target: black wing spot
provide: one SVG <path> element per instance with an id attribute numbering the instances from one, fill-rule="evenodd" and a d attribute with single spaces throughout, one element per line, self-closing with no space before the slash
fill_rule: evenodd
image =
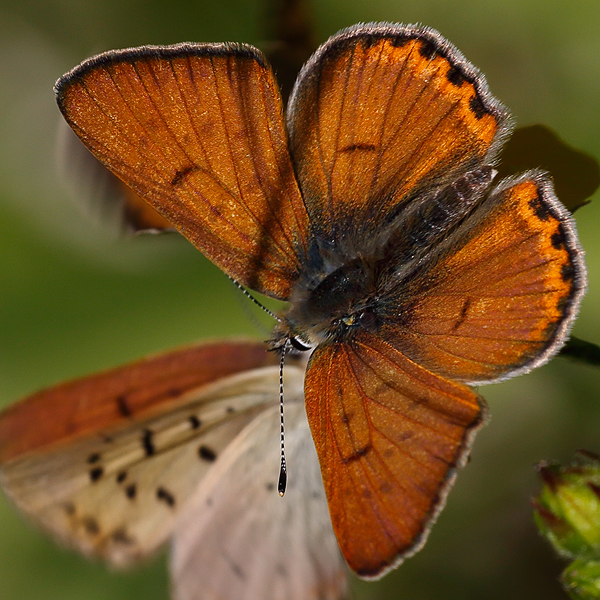
<path id="1" fill-rule="evenodd" d="M 571 297 L 567 294 L 559 298 L 556 304 L 556 308 L 559 313 L 564 314 L 567 310 L 570 305 L 571 301 Z M 549 322 L 546 331 L 551 334 L 556 324 L 556 320 Z"/>
<path id="2" fill-rule="evenodd" d="M 234 407 L 230 406 L 226 408 L 226 412 L 230 414 L 236 412 L 236 409 Z"/>
<path id="3" fill-rule="evenodd" d="M 125 395 L 119 395 L 116 399 L 118 411 L 122 417 L 129 417 L 133 414 L 129 406 Z"/>
<path id="4" fill-rule="evenodd" d="M 127 472 L 125 471 L 121 471 L 123 472 L 119 472 L 116 477 L 116 480 L 119 484 L 124 482 L 127 477 Z"/>
<path id="5" fill-rule="evenodd" d="M 542 221 L 546 221 L 551 217 L 550 213 L 547 207 L 543 203 L 539 195 L 537 195 L 529 201 L 529 205 L 534 211 L 536 216 Z"/>
<path id="6" fill-rule="evenodd" d="M 96 482 L 97 481 L 102 477 L 104 473 L 104 469 L 101 467 L 97 467 L 89 471 L 90 478 L 92 482 Z"/>
<path id="7" fill-rule="evenodd" d="M 562 223 L 556 232 L 552 234 L 551 239 L 551 243 L 553 247 L 557 250 L 561 250 L 561 249 L 565 248 L 566 244 L 565 235 L 563 230 Z"/>
<path id="8" fill-rule="evenodd" d="M 128 485 L 125 489 L 125 493 L 128 499 L 132 500 L 136 498 L 137 492 L 137 487 L 135 483 Z"/>
<path id="9" fill-rule="evenodd" d="M 94 453 L 89 455 L 87 461 L 89 464 L 93 464 L 99 461 L 101 457 L 102 456 L 98 453 Z"/>
<path id="10" fill-rule="evenodd" d="M 437 47 L 432 41 L 428 40 L 422 40 L 419 49 L 419 53 L 423 58 L 428 59 L 432 59 L 436 56 L 437 52 Z"/>
<path id="11" fill-rule="evenodd" d="M 100 528 L 98 523 L 96 519 L 90 516 L 82 518 L 82 524 L 86 532 L 90 535 L 97 536 L 100 532 Z"/>
<path id="12" fill-rule="evenodd" d="M 149 430 L 145 430 L 142 439 L 142 445 L 145 453 L 147 457 L 154 455 L 156 450 L 152 440 L 153 432 Z"/>
<path id="13" fill-rule="evenodd" d="M 159 487 L 156 492 L 157 499 L 166 503 L 169 507 L 173 507 L 175 504 L 175 500 L 174 496 L 163 487 Z"/>
<path id="14" fill-rule="evenodd" d="M 481 120 L 488 112 L 481 98 L 476 94 L 471 98 L 469 102 L 469 106 L 476 119 Z"/>
<path id="15" fill-rule="evenodd" d="M 361 36 L 360 41 L 362 46 L 367 49 L 376 45 L 382 40 L 379 36 L 371 35 L 366 34 Z M 340 49 L 343 52 L 346 48 L 345 43 Z"/>
<path id="16" fill-rule="evenodd" d="M 352 455 L 345 459 L 342 460 L 346 464 L 353 462 L 362 458 L 366 456 L 372 449 L 371 443 L 369 443 L 360 449 L 355 451 Z"/>
<path id="17" fill-rule="evenodd" d="M 393 47 L 402 47 L 404 46 L 410 41 L 415 38 L 408 35 L 398 35 L 392 39 L 391 42 Z"/>
<path id="18" fill-rule="evenodd" d="M 201 425 L 201 421 L 199 418 L 194 415 L 193 415 L 189 417 L 189 419 L 190 425 L 192 429 L 198 429 Z"/>
<path id="19" fill-rule="evenodd" d="M 199 167 L 195 165 L 190 165 L 186 167 L 177 171 L 171 182 L 171 186 L 176 186 L 180 184 L 184 179 L 192 173 L 198 171 Z"/>
<path id="20" fill-rule="evenodd" d="M 112 532 L 111 538 L 116 544 L 131 545 L 135 543 L 135 540 L 127 534 L 126 528 L 119 528 Z"/>
<path id="21" fill-rule="evenodd" d="M 469 298 L 466 298 L 464 302 L 459 316 L 456 322 L 451 329 L 456 330 L 463 324 L 466 319 L 468 310 L 471 302 Z"/>
<path id="22" fill-rule="evenodd" d="M 351 144 L 338 151 L 344 153 L 358 151 L 377 151 L 377 147 L 375 144 L 365 143 L 358 143 L 354 144 Z"/>
<path id="23" fill-rule="evenodd" d="M 565 283 L 571 282 L 575 276 L 575 269 L 572 263 L 568 262 L 561 266 L 561 277 Z"/>
<path id="24" fill-rule="evenodd" d="M 464 75 L 460 69 L 456 66 L 451 66 L 451 68 L 447 71 L 446 76 L 447 80 L 453 85 L 457 87 L 461 87 L 464 83 L 466 79 Z"/>
<path id="25" fill-rule="evenodd" d="M 201 459 L 209 462 L 213 462 L 216 460 L 217 456 L 216 452 L 208 446 L 204 445 L 201 445 L 198 450 L 199 455 Z"/>

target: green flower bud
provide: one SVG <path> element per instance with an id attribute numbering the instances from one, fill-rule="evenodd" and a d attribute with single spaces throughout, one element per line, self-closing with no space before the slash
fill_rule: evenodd
<path id="1" fill-rule="evenodd" d="M 556 464 L 540 463 L 538 469 L 544 483 L 542 490 L 539 496 L 533 500 L 535 521 L 540 531 L 551 543 L 558 553 L 569 558 L 577 559 L 600 560 L 600 458 L 590 453 L 581 451 L 579 454 L 581 459 L 578 463 L 565 467 Z"/>
<path id="2" fill-rule="evenodd" d="M 596 600 L 600 599 L 600 561 L 592 561 L 576 560 L 566 568 L 561 577 L 561 582 L 573 600 Z"/>

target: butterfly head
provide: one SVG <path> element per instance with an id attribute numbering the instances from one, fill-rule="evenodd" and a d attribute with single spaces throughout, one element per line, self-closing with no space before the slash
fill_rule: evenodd
<path id="1" fill-rule="evenodd" d="M 361 327 L 373 332 L 378 329 L 380 322 L 378 314 L 378 291 L 381 286 L 379 262 L 371 258 L 360 257 L 348 259 L 332 270 L 326 270 L 300 278 L 294 289 L 287 314 L 274 335 L 275 339 L 283 337 L 297 339 L 307 346 L 351 340 L 357 329 Z"/>

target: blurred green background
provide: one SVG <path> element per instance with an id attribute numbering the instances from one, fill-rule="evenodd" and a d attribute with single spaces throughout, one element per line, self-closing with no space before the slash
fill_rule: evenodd
<path id="1" fill-rule="evenodd" d="M 174 236 L 121 239 L 83 217 L 56 168 L 56 134 L 59 117 L 51 89 L 56 78 L 89 55 L 112 48 L 184 41 L 242 41 L 261 44 L 263 7 L 259 0 L 18 0 L 0 0 L 0 406 L 44 386 L 199 339 L 245 334 L 262 336 L 250 322 L 228 280 L 184 240 Z M 533 464 L 542 459 L 568 460 L 577 447 L 600 451 L 600 371 L 559 358 L 532 374 L 481 390 L 491 405 L 492 422 L 479 434 L 470 464 L 462 474 L 424 550 L 380 583 L 354 585 L 354 594 L 359 599 L 398 598 L 411 600 L 567 598 L 555 581 L 563 565 L 534 531 L 529 498 L 538 490 Z M 545 123 L 570 144 L 600 158 L 600 3 L 596 0 L 453 0 L 312 0 L 318 41 L 355 22 L 378 20 L 425 23 L 438 29 L 486 74 L 493 93 L 511 108 L 520 125 Z M 19 600 L 155 600 L 168 598 L 168 581 L 164 557 L 130 574 L 111 573 L 53 545 L 20 518 L 0 495 L 0 600 Z M 586 252 L 590 284 L 574 334 L 600 343 L 600 197 L 576 214 L 580 237 Z"/>

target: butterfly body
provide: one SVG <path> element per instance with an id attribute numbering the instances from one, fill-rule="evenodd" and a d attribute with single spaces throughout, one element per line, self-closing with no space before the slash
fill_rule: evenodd
<path id="1" fill-rule="evenodd" d="M 292 292 L 283 327 L 279 327 L 274 334 L 274 347 L 281 346 L 281 338 L 298 337 L 310 346 L 325 342 L 332 343 L 351 340 L 353 332 L 360 327 L 376 334 L 381 325 L 391 320 L 406 318 L 407 302 L 402 301 L 403 295 L 410 301 L 410 294 L 401 292 L 417 277 L 422 276 L 437 259 L 444 242 L 450 238 L 450 252 L 466 237 L 454 235 L 457 228 L 485 199 L 495 172 L 491 166 L 483 166 L 433 192 L 425 193 L 413 200 L 408 208 L 399 212 L 394 208 L 382 219 L 375 223 L 377 230 L 370 236 L 359 229 L 364 223 L 349 221 L 339 237 L 333 231 L 325 242 L 318 238 L 310 245 L 316 249 L 311 255 Z"/>
<path id="2" fill-rule="evenodd" d="M 340 32 L 321 46 L 300 72 L 285 113 L 274 76 L 259 50 L 239 44 L 184 44 L 107 52 L 84 62 L 56 82 L 57 101 L 65 119 L 91 152 L 234 280 L 255 291 L 290 303 L 271 339 L 270 347 L 305 346 L 312 348 L 304 380 L 306 414 L 317 453 L 333 528 L 346 563 L 361 577 L 377 579 L 422 547 L 459 469 L 466 462 L 473 437 L 485 421 L 486 404 L 472 386 L 521 374 L 550 359 L 565 341 L 586 288 L 585 265 L 572 218 L 556 198 L 549 176 L 536 170 L 496 182 L 494 165 L 513 124 L 509 111 L 490 93 L 483 75 L 437 32 L 421 25 L 362 24 Z M 177 561 L 178 575 L 193 585 L 190 555 Z M 10 443 L 34 452 L 34 443 L 21 431 L 10 435 Z M 252 446 L 243 429 L 229 456 Z M 217 468 L 205 476 L 217 490 L 224 472 Z M 99 404 L 119 413 L 119 405 L 109 393 Z M 259 412 L 265 408 L 270 398 L 262 393 L 252 396 Z M 254 375 L 242 363 L 239 368 L 244 385 L 249 387 Z M 213 498 L 200 484 L 197 507 Z M 300 587 L 300 598 L 322 597 Z M 171 503 L 163 492 L 151 502 Z M 205 519 L 202 531 L 218 537 Z M 27 485 L 20 485 L 16 496 L 26 497 Z M 215 589 L 226 587 L 226 575 Z M 143 424 L 140 414 L 131 427 Z M 341 589 L 333 584 L 331 598 Z M 165 401 L 163 410 L 176 409 Z"/>

